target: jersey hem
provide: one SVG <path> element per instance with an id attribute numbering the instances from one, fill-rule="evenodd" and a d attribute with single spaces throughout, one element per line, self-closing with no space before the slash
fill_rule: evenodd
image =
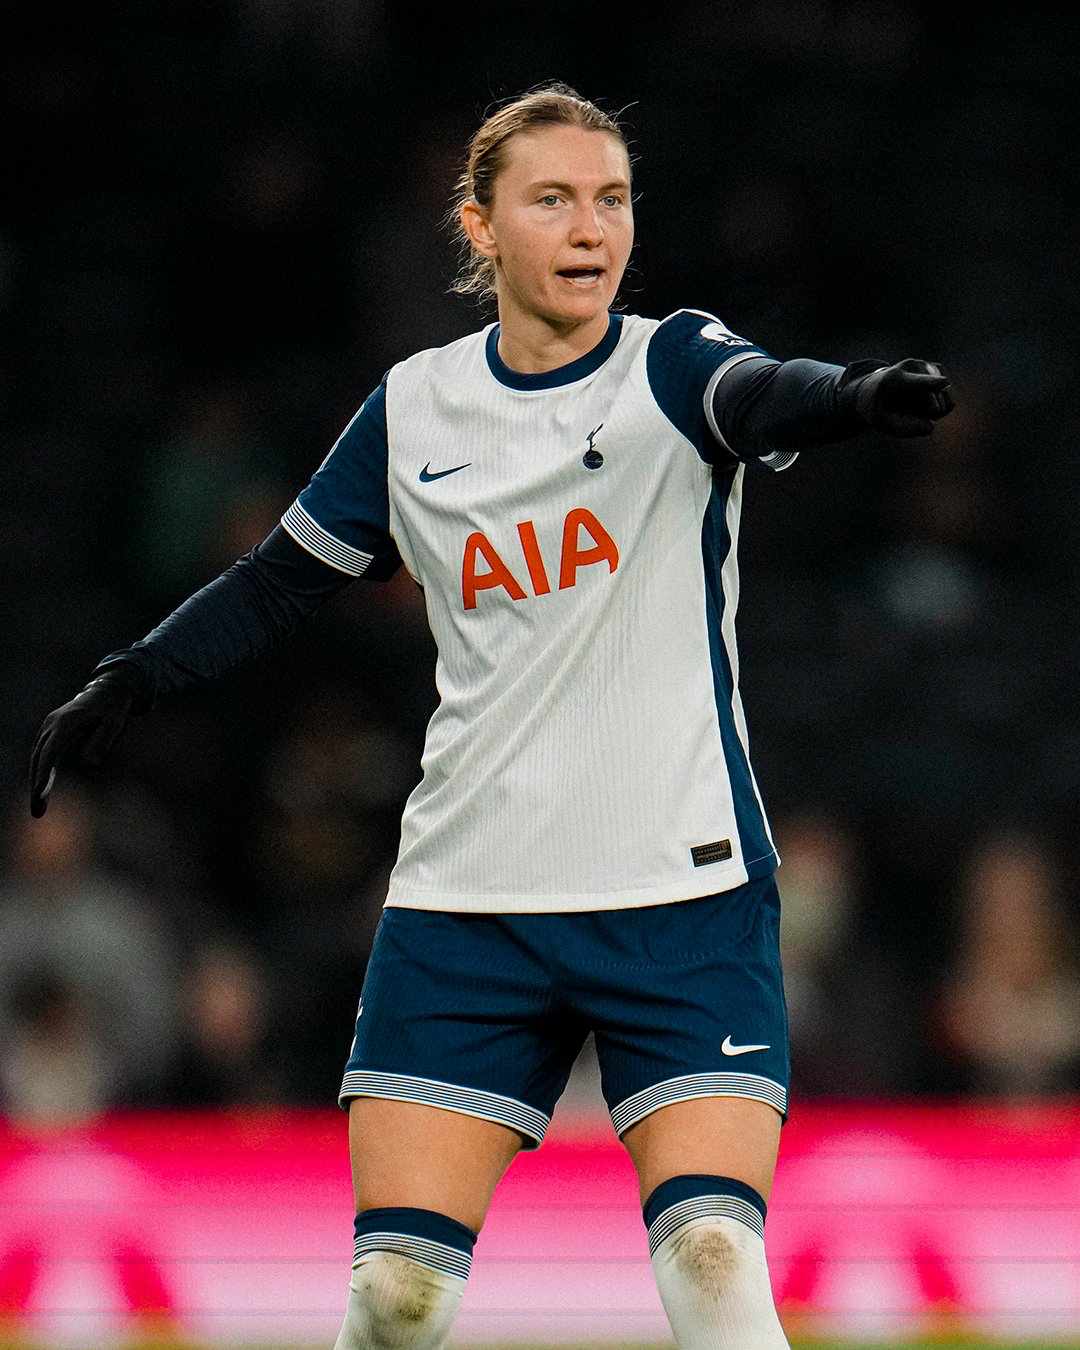
<path id="1" fill-rule="evenodd" d="M 527 894 L 495 893 L 478 895 L 425 890 L 391 883 L 385 906 L 455 912 L 498 913 L 558 913 L 637 908 L 700 898 L 733 889 L 749 881 L 762 878 L 774 872 L 780 861 L 778 853 L 774 850 L 747 864 L 704 869 L 700 881 L 689 882 L 686 878 L 652 887 L 573 895 L 562 893 Z"/>

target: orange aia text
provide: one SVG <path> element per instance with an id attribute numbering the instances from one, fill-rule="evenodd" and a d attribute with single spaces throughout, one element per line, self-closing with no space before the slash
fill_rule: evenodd
<path id="1" fill-rule="evenodd" d="M 541 596 L 552 592 L 552 583 L 538 541 L 534 522 L 530 520 L 516 524 L 517 548 L 521 556 L 521 564 L 514 558 L 517 575 L 486 535 L 478 531 L 469 535 L 465 543 L 462 566 L 462 591 L 464 610 L 476 609 L 478 591 L 503 589 L 514 602 L 528 598 L 528 594 L 518 578 L 527 575 L 532 595 Z M 616 570 L 619 560 L 618 549 L 612 537 L 588 508 L 573 508 L 563 522 L 561 549 L 558 568 L 558 590 L 575 587 L 579 568 L 606 562 L 610 573 Z"/>

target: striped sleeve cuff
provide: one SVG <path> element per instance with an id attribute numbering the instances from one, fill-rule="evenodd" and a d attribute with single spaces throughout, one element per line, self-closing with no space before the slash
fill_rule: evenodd
<path id="1" fill-rule="evenodd" d="M 282 518 L 281 525 L 292 538 L 307 551 L 335 569 L 355 577 L 361 576 L 372 562 L 374 555 L 354 548 L 340 541 L 317 522 L 298 501 L 294 501 Z"/>
<path id="2" fill-rule="evenodd" d="M 714 398 L 717 387 L 724 376 L 737 366 L 749 360 L 757 362 L 764 360 L 772 364 L 777 364 L 762 352 L 755 350 L 737 355 L 726 361 L 714 371 L 706 387 L 704 398 L 704 410 L 709 428 L 717 443 L 730 453 L 733 457 L 738 458 L 735 452 L 722 435 L 716 416 L 714 406 Z"/>
<path id="3" fill-rule="evenodd" d="M 766 354 L 756 351 L 740 354 L 727 361 L 714 372 L 705 391 L 704 406 L 707 421 L 711 432 L 718 444 L 728 451 L 735 458 L 740 458 L 722 435 L 716 417 L 714 405 L 714 397 L 716 389 L 722 378 L 736 366 L 750 360 L 760 360 Z M 799 451 L 775 451 L 757 458 L 758 462 L 776 472 L 780 472 L 792 465 L 798 457 Z M 772 358 L 765 358 L 772 363 Z"/>
<path id="4" fill-rule="evenodd" d="M 776 451 L 759 458 L 759 462 L 776 472 L 780 472 L 791 466 L 799 456 L 799 451 Z"/>

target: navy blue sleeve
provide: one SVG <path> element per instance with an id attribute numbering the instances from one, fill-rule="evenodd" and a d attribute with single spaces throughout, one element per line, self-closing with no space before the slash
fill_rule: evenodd
<path id="1" fill-rule="evenodd" d="M 196 681 L 216 677 L 257 656 L 306 622 L 321 604 L 350 583 L 351 576 L 313 557 L 279 525 L 261 544 L 184 603 L 142 640 L 103 659 L 94 671 L 95 676 L 120 663 L 134 667 L 141 679 L 134 710 L 147 711 L 161 695 L 175 692 Z"/>
<path id="2" fill-rule="evenodd" d="M 650 338 L 647 353 L 647 375 L 652 394 L 664 415 L 688 439 L 704 460 L 731 459 L 730 453 L 718 444 L 706 416 L 707 394 L 719 371 L 744 361 L 768 362 L 772 359 L 752 341 L 734 334 L 712 315 L 700 311 L 681 310 L 664 320 Z"/>
<path id="3" fill-rule="evenodd" d="M 282 518 L 282 526 L 303 548 L 326 564 L 351 576 L 383 580 L 392 575 L 401 562 L 390 533 L 387 454 L 386 377 L 353 417 L 310 482 Z"/>

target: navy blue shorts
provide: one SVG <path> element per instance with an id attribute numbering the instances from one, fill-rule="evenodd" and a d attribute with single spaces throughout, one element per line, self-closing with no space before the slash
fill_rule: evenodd
<path id="1" fill-rule="evenodd" d="M 342 1106 L 357 1095 L 408 1100 L 489 1119 L 520 1132 L 527 1148 L 539 1145 L 584 1039 L 593 1031 L 605 1099 L 619 1135 L 659 1107 L 695 1097 L 734 1096 L 763 1100 L 786 1117 L 789 1068 L 787 1025 L 779 955 L 779 897 L 771 875 L 718 895 L 639 908 L 550 914 L 480 914 L 393 908 L 384 909 L 365 978 L 354 1040 L 340 1094 Z"/>

